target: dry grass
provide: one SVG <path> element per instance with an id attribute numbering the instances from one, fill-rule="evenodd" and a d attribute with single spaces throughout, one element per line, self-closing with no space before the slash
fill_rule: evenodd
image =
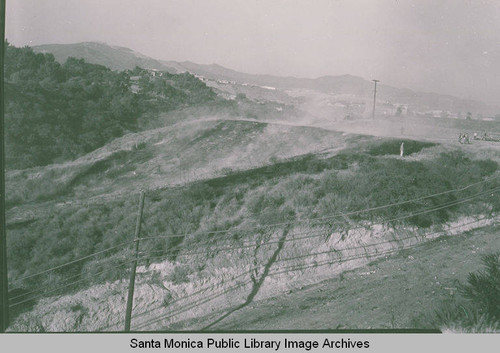
<path id="1" fill-rule="evenodd" d="M 381 221 L 438 205 L 447 199 L 392 209 L 316 223 L 298 221 L 376 206 L 442 191 L 450 183 L 456 187 L 467 185 L 495 172 L 495 165 L 475 160 L 457 152 L 441 153 L 438 145 L 421 151 L 408 160 L 396 159 L 390 156 L 370 156 L 358 151 L 347 150 L 326 158 L 307 156 L 244 172 L 229 172 L 226 177 L 193 184 L 184 189 L 162 190 L 151 196 L 145 214 L 143 231 L 149 236 L 168 234 L 189 234 L 181 242 L 177 253 L 171 250 L 176 245 L 165 241 L 143 242 L 142 252 L 164 256 L 147 271 L 143 268 L 137 282 L 136 314 L 146 313 L 133 322 L 137 329 L 147 328 L 149 323 L 156 329 L 170 327 L 181 320 L 192 319 L 206 315 L 219 307 L 229 308 L 241 304 L 264 273 L 269 272 L 253 299 L 268 298 L 306 284 L 336 275 L 350 269 L 366 265 L 369 261 L 434 238 L 444 231 L 450 234 L 468 229 L 466 224 L 485 213 L 494 211 L 487 196 L 481 201 L 476 213 L 468 206 L 455 208 L 451 213 L 434 216 L 428 225 L 422 227 L 411 219 L 387 223 Z M 32 311 L 21 315 L 12 329 L 21 331 L 33 327 L 28 321 L 43 317 L 42 327 L 46 330 L 120 330 L 123 315 L 125 284 L 121 282 L 108 282 L 97 290 L 101 298 L 106 298 L 102 307 L 91 302 L 85 290 L 59 299 L 55 297 L 38 303 Z M 77 243 L 86 239 L 79 233 L 91 230 L 102 248 L 124 240 L 124 235 L 132 229 L 134 221 L 129 215 L 135 210 L 135 202 L 128 200 L 103 205 L 92 211 L 82 209 L 78 212 L 69 207 L 48 221 L 49 226 L 58 225 L 62 228 L 61 241 L 74 238 Z M 273 253 L 278 249 L 284 226 L 265 228 L 266 224 L 281 223 L 293 220 L 285 243 L 273 261 Z M 129 152 L 139 158 L 152 147 L 147 145 Z M 196 137 L 210 150 L 210 135 Z M 209 235 L 203 233 L 233 228 L 229 234 Z M 376 142 L 364 141 L 363 148 L 369 151 Z M 68 312 L 68 319 L 57 325 L 62 312 Z M 393 193 L 387 192 L 381 185 L 389 183 L 394 189 Z M 98 224 L 108 224 L 110 229 L 100 230 Z M 73 224 L 78 224 L 78 229 L 64 229 Z M 53 236 L 50 240 L 59 247 L 58 239 Z M 455 163 L 466 164 L 466 169 L 457 167 Z M 228 126 L 214 125 L 217 131 Z M 85 266 L 98 266 L 97 260 Z M 474 226 L 488 224 L 483 220 Z M 243 229 L 259 226 L 249 232 Z M 158 136 L 159 147 L 164 145 Z M 183 256 L 192 252 L 200 254 Z"/>
<path id="2" fill-rule="evenodd" d="M 252 290 L 251 274 L 261 275 L 264 266 L 277 246 L 276 242 L 280 233 L 269 234 L 268 245 L 262 245 L 258 251 L 251 249 L 221 252 L 210 258 L 203 256 L 192 256 L 176 262 L 164 261 L 152 264 L 147 267 L 140 267 L 136 285 L 133 322 L 132 329 L 153 330 L 166 328 L 186 320 L 195 320 L 225 308 L 230 308 L 242 303 Z M 350 230 L 348 234 L 330 233 L 326 229 L 296 228 L 289 232 L 286 242 L 276 261 L 270 266 L 270 273 L 254 300 L 263 300 L 339 275 L 346 271 L 365 266 L 373 260 L 433 239 L 444 234 L 455 234 L 475 227 L 491 224 L 491 220 L 472 224 L 468 218 L 445 226 L 449 231 L 441 231 L 422 237 L 417 237 L 418 229 L 395 230 L 381 224 Z M 73 331 L 122 330 L 127 286 L 126 280 L 91 287 L 76 294 L 45 299 L 39 302 L 31 312 L 21 315 L 12 327 L 11 331 Z M 178 268 L 204 263 L 203 269 L 198 272 L 184 273 L 176 276 L 185 276 L 185 281 L 173 275 Z M 292 241 L 315 231 L 326 235 L 315 238 Z"/>

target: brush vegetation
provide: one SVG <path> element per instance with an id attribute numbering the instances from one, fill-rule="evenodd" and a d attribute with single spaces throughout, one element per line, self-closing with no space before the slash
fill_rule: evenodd
<path id="1" fill-rule="evenodd" d="M 439 307 L 433 314 L 426 317 L 421 317 L 415 318 L 413 324 L 418 327 L 435 327 L 446 331 L 476 333 L 491 332 L 500 332 L 500 252 L 485 254 L 481 257 L 483 269 L 475 272 L 470 272 L 465 283 L 458 283 L 458 295 L 453 299 L 441 302 Z"/>
<path id="2" fill-rule="evenodd" d="M 364 152 L 347 149 L 330 158 L 307 155 L 277 162 L 271 165 L 246 171 L 235 172 L 227 171 L 227 176 L 192 183 L 185 186 L 148 192 L 143 220 L 142 236 L 148 238 L 141 242 L 141 257 L 151 258 L 148 262 L 165 260 L 180 261 L 182 265 L 171 274 L 173 282 L 183 283 L 191 273 L 202 271 L 208 258 L 215 256 L 206 250 L 207 246 L 221 247 L 236 246 L 249 242 L 269 240 L 275 229 L 284 228 L 283 223 L 304 221 L 386 205 L 462 187 L 483 180 L 497 171 L 498 164 L 490 160 L 475 160 L 458 151 L 438 153 L 434 158 L 404 159 L 378 155 L 388 142 L 378 142 L 367 146 Z M 132 195 L 99 202 L 78 202 L 51 209 L 47 217 L 13 227 L 9 233 L 9 279 L 17 287 L 26 290 L 53 288 L 78 280 L 77 284 L 62 289 L 59 293 L 80 289 L 96 283 L 123 278 L 132 255 L 132 246 L 118 246 L 132 240 L 138 198 Z M 422 215 L 410 215 L 471 196 L 483 190 L 483 185 L 456 193 L 451 193 L 363 213 L 356 213 L 335 222 L 322 221 L 321 226 L 339 232 L 356 224 L 390 223 L 394 228 L 416 227 L 426 228 L 439 226 L 463 216 L 493 213 L 500 211 L 500 202 L 490 194 Z M 117 248 L 46 274 L 19 280 L 24 277 L 115 246 Z M 207 254 L 189 258 L 181 256 L 185 251 L 201 251 Z M 499 186 L 496 179 L 487 184 L 488 189 Z M 271 229 L 265 226 L 279 224 Z"/>
<path id="3" fill-rule="evenodd" d="M 193 75 L 186 73 L 180 74 L 156 73 L 140 68 L 119 72 L 112 71 L 104 66 L 86 63 L 83 59 L 68 58 L 64 64 L 57 63 L 52 54 L 35 53 L 30 47 L 18 48 L 6 43 L 4 75 L 5 79 L 6 163 L 8 169 L 20 169 L 73 159 L 95 149 L 128 132 L 143 130 L 162 113 L 193 107 L 209 109 L 216 107 L 234 107 L 235 103 L 218 97 L 216 93 Z"/>
<path id="4" fill-rule="evenodd" d="M 164 179 L 161 168 L 172 164 L 173 150 L 183 154 L 192 169 L 227 158 L 217 178 L 147 192 L 140 250 L 141 264 L 168 261 L 170 266 L 168 275 L 160 278 L 152 271 L 150 282 L 162 291 L 162 306 L 170 305 L 178 293 L 163 291 L 165 280 L 189 293 L 199 284 L 234 279 L 236 272 L 258 264 L 269 270 L 279 255 L 304 256 L 315 250 L 337 249 L 331 234 L 340 234 L 347 245 L 365 244 L 365 239 L 345 239 L 354 235 L 348 231 L 357 226 L 385 225 L 384 235 L 395 233 L 396 229 L 415 234 L 417 230 L 443 230 L 447 224 L 465 217 L 498 213 L 500 201 L 489 192 L 464 202 L 459 201 L 499 186 L 498 178 L 458 192 L 440 193 L 483 181 L 497 172 L 498 163 L 485 159 L 475 159 L 463 152 L 446 150 L 435 144 L 405 139 L 405 158 L 398 157 L 401 140 L 363 141 L 334 155 L 309 154 L 287 159 L 265 154 L 270 151 L 288 149 L 289 145 L 281 141 L 256 149 L 248 148 L 269 125 L 255 122 L 206 122 L 196 125 L 185 124 L 181 130 L 168 129 L 178 122 L 205 114 L 239 116 L 247 119 L 276 118 L 294 113 L 293 109 L 276 102 L 260 104 L 239 93 L 233 101 L 223 98 L 191 74 L 176 75 L 137 68 L 119 73 L 72 57 L 60 65 L 51 54 L 36 54 L 29 48 L 15 48 L 7 43 L 5 65 L 7 166 L 10 170 L 7 202 L 11 212 L 34 209 L 38 214 L 9 224 L 8 245 L 9 278 L 14 317 L 37 304 L 32 295 L 46 297 L 78 292 L 93 285 L 125 278 L 133 255 L 132 246 L 138 195 L 134 192 L 113 194 L 112 184 L 139 185 L 147 172 Z M 488 267 L 488 273 L 472 275 L 462 294 L 475 304 L 478 319 L 491 321 L 498 304 L 489 294 L 493 267 Z M 305 127 L 298 131 L 287 130 L 287 137 L 298 145 L 331 138 L 333 134 L 314 132 L 303 138 Z M 242 165 L 261 168 L 231 170 L 235 156 L 258 154 L 256 162 Z M 310 234 L 319 230 L 331 235 L 300 243 L 293 241 L 285 244 L 285 237 Z M 69 308 L 76 318 L 76 331 L 90 308 L 76 301 Z M 266 277 L 256 269 L 251 275 L 254 297 Z M 151 131 L 147 141 L 126 134 L 167 126 L 164 131 Z M 286 264 L 315 266 L 328 256 L 298 261 Z M 123 298 L 122 282 L 113 282 L 111 297 Z M 216 154 L 236 148 L 246 149 L 247 154 Z M 148 307 L 148 295 L 138 295 L 137 305 Z M 248 250 L 228 255 L 221 249 L 242 247 Z M 109 195 L 92 199 L 88 197 L 103 193 L 103 183 Z M 162 148 L 163 165 L 158 164 L 158 148 Z M 178 138 L 178 150 L 169 145 Z M 124 183 L 131 173 L 135 182 Z M 341 212 L 348 216 L 331 218 Z M 183 145 L 198 148 L 181 150 Z M 272 164 L 263 166 L 263 157 Z M 421 198 L 431 194 L 441 194 L 435 197 Z M 371 207 L 371 212 L 356 212 Z"/>
<path id="5" fill-rule="evenodd" d="M 23 169 L 71 160 L 84 155 L 130 132 L 137 132 L 165 126 L 197 117 L 214 115 L 255 119 L 265 116 L 269 119 L 294 115 L 294 108 L 278 102 L 258 102 L 248 99 L 243 95 L 228 97 L 220 94 L 190 73 L 174 74 L 138 68 L 117 72 L 104 66 L 88 63 L 83 60 L 70 57 L 61 65 L 51 53 L 36 53 L 29 47 L 18 48 L 6 42 L 5 61 L 5 113 L 6 165 L 8 169 Z"/>

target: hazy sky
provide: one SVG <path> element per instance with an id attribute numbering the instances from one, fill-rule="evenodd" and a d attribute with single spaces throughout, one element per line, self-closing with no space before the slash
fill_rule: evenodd
<path id="1" fill-rule="evenodd" d="M 500 0 L 48 0 L 7 0 L 7 37 L 13 45 L 29 45 L 99 41 L 130 48 L 157 59 L 188 61 L 205 64 L 215 63 L 243 72 L 314 78 L 323 75 L 351 74 L 370 79 L 376 78 L 387 84 L 421 90 L 450 94 L 500 104 Z"/>

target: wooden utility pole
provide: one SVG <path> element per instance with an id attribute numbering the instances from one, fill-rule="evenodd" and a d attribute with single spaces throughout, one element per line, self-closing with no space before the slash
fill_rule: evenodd
<path id="1" fill-rule="evenodd" d="M 4 99 L 4 61 L 6 45 L 5 42 L 5 1 L 0 1 L 0 36 L 2 41 L 0 51 L 0 132 L 0 218 L 0 280 L 1 284 L 0 293 L 0 332 L 5 332 L 9 324 L 8 286 L 7 257 L 6 225 L 5 208 L 5 148 Z"/>
<path id="2" fill-rule="evenodd" d="M 141 190 L 140 199 L 136 227 L 134 239 L 135 243 L 135 258 L 132 264 L 129 286 L 127 302 L 125 321 L 125 332 L 130 332 L 131 316 L 133 304 L 133 300 L 135 283 L 136 270 L 138 259 L 139 246 L 140 234 L 142 220 L 143 208 L 144 204 L 145 192 Z"/>
<path id="3" fill-rule="evenodd" d="M 376 118 L 375 117 L 375 112 L 376 100 L 377 84 L 377 83 L 381 81 L 378 80 L 372 80 L 374 83 L 374 97 L 373 102 L 372 119 Z"/>

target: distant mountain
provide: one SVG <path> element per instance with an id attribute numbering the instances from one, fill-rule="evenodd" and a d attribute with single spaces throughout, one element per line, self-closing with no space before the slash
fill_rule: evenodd
<path id="1" fill-rule="evenodd" d="M 208 80 L 221 81 L 227 85 L 254 85 L 269 89 L 292 90 L 312 90 L 335 96 L 347 95 L 349 100 L 370 100 L 373 95 L 373 83 L 360 77 L 350 75 L 332 76 L 325 76 L 317 78 L 302 78 L 247 74 L 226 68 L 216 64 L 206 65 L 197 64 L 189 61 L 181 62 L 156 60 L 127 48 L 112 46 L 102 43 L 87 42 L 74 44 L 56 44 L 36 46 L 34 50 L 40 52 L 52 52 L 58 61 L 63 62 L 70 56 L 84 59 L 88 62 L 104 65 L 114 70 L 132 69 L 137 66 L 150 69 L 155 69 L 175 73 L 188 72 L 202 77 Z M 482 102 L 434 93 L 416 92 L 410 89 L 393 87 L 379 83 L 377 96 L 381 103 L 396 105 L 401 104 L 408 105 L 412 111 L 418 111 L 422 112 L 436 110 L 460 113 L 473 112 L 474 116 L 492 117 L 500 113 L 500 107 L 487 104 Z"/>
<path id="2" fill-rule="evenodd" d="M 82 58 L 89 63 L 103 65 L 113 70 L 121 71 L 134 68 L 137 66 L 148 69 L 155 69 L 175 73 L 178 71 L 163 64 L 159 61 L 146 56 L 127 48 L 114 46 L 110 46 L 104 43 L 90 42 L 85 42 L 73 44 L 49 44 L 32 47 L 35 52 L 52 53 L 57 61 L 61 63 L 65 62 L 68 57 Z"/>
<path id="3" fill-rule="evenodd" d="M 178 63 L 187 70 L 210 79 L 220 79 L 242 83 L 246 83 L 258 85 L 264 85 L 281 89 L 313 89 L 328 92 L 334 92 L 340 94 L 358 94 L 363 93 L 367 89 L 373 89 L 373 85 L 362 78 L 350 75 L 332 76 L 326 76 L 314 79 L 308 78 L 283 77 L 268 75 L 256 75 L 243 73 L 228 69 L 216 64 L 206 65 L 201 65 L 187 61 Z M 172 62 L 165 62 L 168 64 Z"/>
<path id="4" fill-rule="evenodd" d="M 191 74 L 156 73 L 139 67 L 127 72 L 116 72 L 102 65 L 90 64 L 79 58 L 69 58 L 62 64 L 55 61 L 54 55 L 34 53 L 30 47 L 20 48 L 6 45 L 4 70 L 5 98 L 9 103 L 5 110 L 5 133 L 7 153 L 7 168 L 18 169 L 50 164 L 57 161 L 70 160 L 92 151 L 125 134 L 147 129 L 163 114 L 183 109 L 229 111 L 234 104 L 220 97 L 209 87 Z M 95 54 L 94 57 L 104 57 L 99 51 L 95 51 L 96 46 L 89 46 L 94 49 L 85 52 Z"/>
<path id="5" fill-rule="evenodd" d="M 372 82 L 353 75 L 325 76 L 313 79 L 309 78 L 281 77 L 269 75 L 255 75 L 243 73 L 228 69 L 216 64 L 208 65 L 200 65 L 188 61 L 176 64 L 192 73 L 211 79 L 222 80 L 271 87 L 284 90 L 297 89 L 303 89 L 314 90 L 329 94 L 353 96 L 363 100 L 372 99 L 374 86 Z M 378 84 L 377 96 L 379 100 L 396 104 L 405 104 L 411 106 L 413 110 L 425 111 L 438 110 L 464 113 L 469 111 L 487 116 L 493 116 L 500 113 L 500 108 L 483 102 L 460 98 L 448 95 L 426 92 L 418 92 L 405 88 L 398 88 L 382 84 Z M 165 62 L 166 65 L 170 65 L 174 62 Z"/>

